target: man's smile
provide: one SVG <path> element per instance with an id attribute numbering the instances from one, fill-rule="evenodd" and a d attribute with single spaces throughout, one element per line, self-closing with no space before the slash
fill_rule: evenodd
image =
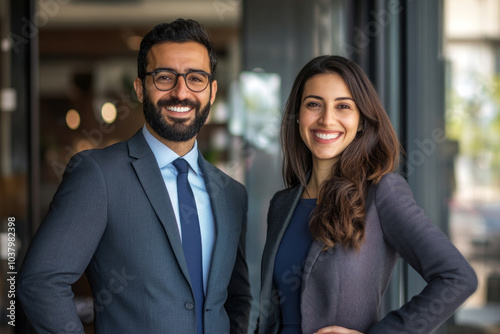
<path id="1" fill-rule="evenodd" d="M 169 106 L 165 108 L 169 111 L 180 113 L 184 113 L 189 111 L 192 110 L 192 107 L 183 107 L 173 106 Z"/>

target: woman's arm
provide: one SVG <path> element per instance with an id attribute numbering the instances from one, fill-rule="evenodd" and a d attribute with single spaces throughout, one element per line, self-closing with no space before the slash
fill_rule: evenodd
<path id="1" fill-rule="evenodd" d="M 401 334 L 410 333 L 430 333 L 452 315 L 456 310 L 477 288 L 477 278 L 472 268 L 451 242 L 437 226 L 433 224 L 416 203 L 408 184 L 399 174 L 388 174 L 378 183 L 375 197 L 376 205 L 385 240 L 423 277 L 427 284 L 423 290 L 400 308 L 387 314 L 383 319 L 370 329 L 368 333 L 397 333 Z"/>

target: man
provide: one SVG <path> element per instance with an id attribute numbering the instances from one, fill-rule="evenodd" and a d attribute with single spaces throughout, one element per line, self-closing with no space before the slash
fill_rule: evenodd
<path id="1" fill-rule="evenodd" d="M 70 162 L 47 216 L 32 241 L 19 278 L 18 297 L 29 319 L 39 333 L 84 333 L 74 304 L 71 287 L 85 271 L 94 295 L 95 333 L 194 333 L 198 334 L 247 333 L 250 304 L 250 295 L 245 250 L 247 195 L 244 187 L 204 160 L 197 150 L 196 136 L 205 122 L 217 92 L 215 76 L 217 58 L 205 30 L 196 21 L 179 19 L 169 24 L 159 24 L 143 38 L 138 58 L 138 77 L 134 83 L 136 93 L 143 105 L 146 125 L 130 139 L 102 150 L 92 150 L 78 154 Z"/>

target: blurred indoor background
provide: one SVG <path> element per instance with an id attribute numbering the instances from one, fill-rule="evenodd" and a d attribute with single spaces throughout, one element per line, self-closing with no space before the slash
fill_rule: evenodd
<path id="1" fill-rule="evenodd" d="M 10 285 L 6 278 L 18 270 L 30 240 L 43 218 L 60 181 L 66 164 L 75 152 L 128 139 L 144 124 L 142 110 L 132 89 L 137 70 L 136 57 L 142 36 L 155 25 L 181 17 L 198 20 L 208 29 L 219 57 L 217 76 L 219 91 L 208 123 L 197 141 L 206 158 L 246 185 L 249 195 L 247 254 L 254 297 L 251 330 L 255 325 L 260 275 L 260 258 L 265 236 L 267 208 L 272 194 L 282 188 L 280 151 L 277 139 L 281 113 L 295 74 L 312 57 L 323 54 L 341 54 L 358 62 L 369 75 L 379 93 L 406 151 L 402 172 L 408 180 L 418 202 L 434 222 L 445 232 L 473 266 L 479 278 L 479 289 L 437 333 L 500 333 L 500 0 L 89 0 L 0 0 L 0 256 L 0 333 L 32 333 L 20 309 L 16 310 L 16 327 L 9 325 Z M 424 282 L 413 269 L 400 262 L 384 299 L 383 313 L 395 308 L 422 289 Z M 84 277 L 73 287 L 81 318 L 92 334 L 92 299 Z M 9 222 L 15 223 L 15 258 L 9 250 Z"/>

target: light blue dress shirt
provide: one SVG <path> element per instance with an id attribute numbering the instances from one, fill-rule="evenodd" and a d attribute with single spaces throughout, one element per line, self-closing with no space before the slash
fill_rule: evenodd
<path id="1" fill-rule="evenodd" d="M 216 236 L 214 219 L 209 195 L 206 189 L 205 181 L 198 163 L 198 154 L 197 143 L 195 140 L 194 148 L 183 157 L 188 163 L 190 167 L 188 174 L 188 179 L 194 194 L 198 213 L 202 245 L 202 255 L 203 275 L 204 291 L 206 292 L 208 275 L 210 267 L 211 259 Z M 180 156 L 153 136 L 144 125 L 142 130 L 143 134 L 157 161 L 163 177 L 175 215 L 179 232 L 182 240 L 182 231 L 179 216 L 179 210 L 177 190 L 177 171 L 172 162 Z"/>

